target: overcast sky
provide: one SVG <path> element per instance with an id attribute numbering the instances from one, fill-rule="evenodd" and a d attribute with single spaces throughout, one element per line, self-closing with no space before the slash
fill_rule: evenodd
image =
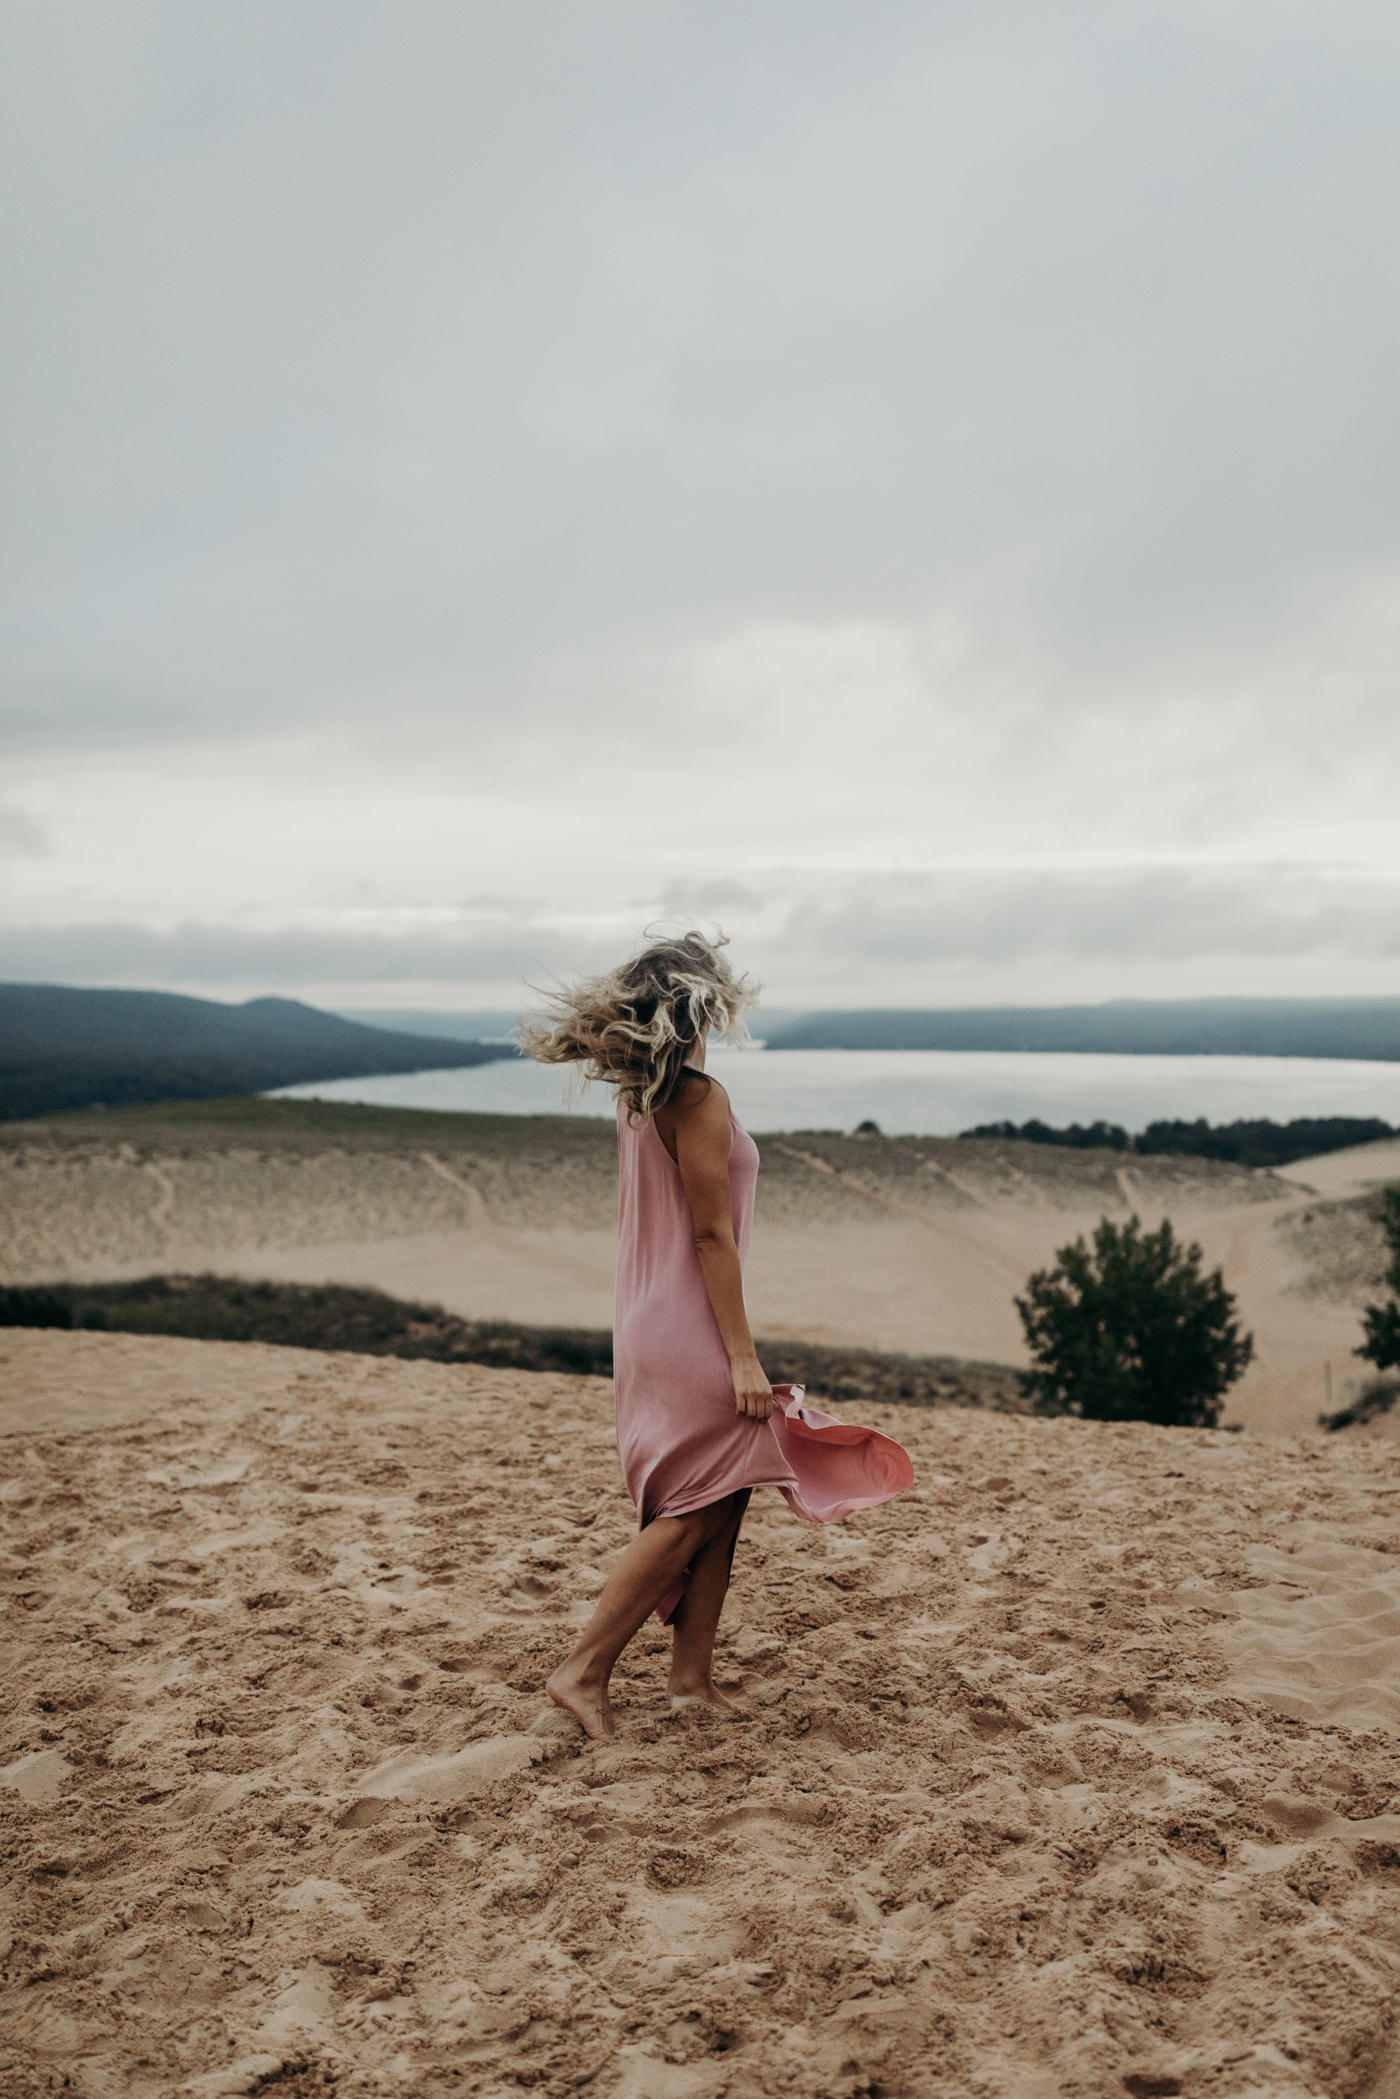
<path id="1" fill-rule="evenodd" d="M 363 0 L 5 0 L 0 55 L 5 402 L 0 977 L 172 988 L 232 999 L 272 990 L 355 1007 L 510 1005 L 522 979 L 613 960 L 651 919 L 720 921 L 778 1004 L 958 1004 L 1243 991 L 1400 994 L 1400 256 L 1400 11 L 1355 0 Z"/>

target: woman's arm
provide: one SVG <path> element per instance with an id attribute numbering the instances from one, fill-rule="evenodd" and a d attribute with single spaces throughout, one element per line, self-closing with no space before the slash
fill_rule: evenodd
<path id="1" fill-rule="evenodd" d="M 729 1359 L 737 1414 L 760 1421 L 771 1418 L 772 1390 L 758 1362 L 744 1303 L 740 1260 L 734 1235 L 728 1161 L 733 1136 L 727 1097 L 718 1083 L 687 1079 L 680 1099 L 658 1113 L 658 1129 L 677 1162 L 694 1223 L 695 1243 L 709 1300 Z"/>

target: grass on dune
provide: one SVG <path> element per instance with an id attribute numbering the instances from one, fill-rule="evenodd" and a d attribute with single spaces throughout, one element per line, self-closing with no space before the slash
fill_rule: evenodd
<path id="1" fill-rule="evenodd" d="M 0 1126 L 0 1144 L 14 1148 L 110 1149 L 125 1143 L 138 1147 L 196 1151 L 273 1147 L 279 1150 L 403 1150 L 426 1146 L 508 1154 L 614 1153 L 615 1135 L 611 1121 L 585 1116 L 458 1113 L 321 1100 L 277 1099 L 248 1095 L 206 1100 L 84 1110 Z"/>
<path id="2" fill-rule="evenodd" d="M 506 1321 L 468 1321 L 435 1306 L 403 1301 L 378 1291 L 345 1286 L 263 1282 L 208 1275 L 154 1275 L 126 1282 L 49 1284 L 0 1290 L 0 1325 L 86 1329 L 277 1345 L 435 1361 L 488 1364 L 503 1368 L 611 1376 L 612 1334 L 606 1330 L 533 1327 Z M 955 1404 L 1024 1411 L 1016 1373 L 1010 1366 L 760 1339 L 760 1358 L 773 1381 L 803 1383 L 814 1399 L 920 1405 Z"/>

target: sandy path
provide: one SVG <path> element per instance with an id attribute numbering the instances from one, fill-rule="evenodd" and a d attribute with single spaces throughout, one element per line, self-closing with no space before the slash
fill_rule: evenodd
<path id="1" fill-rule="evenodd" d="M 762 1496 L 741 1544 L 723 1663 L 753 1715 L 737 1725 L 668 1717 L 659 1637 L 643 1637 L 621 1682 L 621 1739 L 594 1749 L 543 1707 L 539 1684 L 628 1530 L 604 1383 L 221 1344 L 11 1331 L 1 1338 L 6 1572 L 13 1618 L 0 1792 L 10 1883 L 0 2090 L 70 2090 L 85 2099 L 244 2092 L 605 2095 L 605 2099 L 1111 2098 L 1127 2092 L 1391 2099 L 1400 2067 L 1385 2041 L 1400 1973 L 1400 1443 L 1375 1438 L 1284 1441 L 933 1411 L 871 1410 L 914 1451 L 917 1492 L 832 1533 L 809 1530 Z"/>

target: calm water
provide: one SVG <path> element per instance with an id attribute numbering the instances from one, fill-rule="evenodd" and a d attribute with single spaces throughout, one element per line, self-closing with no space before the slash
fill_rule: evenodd
<path id="1" fill-rule="evenodd" d="M 1315 1115 L 1379 1116 L 1400 1125 L 1400 1064 L 1280 1058 L 1096 1055 L 1011 1052 L 872 1051 L 714 1051 L 711 1066 L 729 1090 L 737 1116 L 753 1130 L 850 1129 L 871 1118 L 888 1134 L 948 1134 L 987 1121 L 1038 1117 L 1057 1125 L 1103 1118 L 1135 1131 L 1156 1118 L 1204 1117 L 1213 1122 L 1265 1115 L 1280 1121 Z M 513 1060 L 476 1068 L 331 1082 L 281 1089 L 283 1096 L 454 1111 L 532 1114 L 561 1112 L 565 1106 L 562 1075 L 531 1063 Z M 611 1096 L 597 1087 L 587 1090 L 572 1112 L 612 1117 Z"/>

